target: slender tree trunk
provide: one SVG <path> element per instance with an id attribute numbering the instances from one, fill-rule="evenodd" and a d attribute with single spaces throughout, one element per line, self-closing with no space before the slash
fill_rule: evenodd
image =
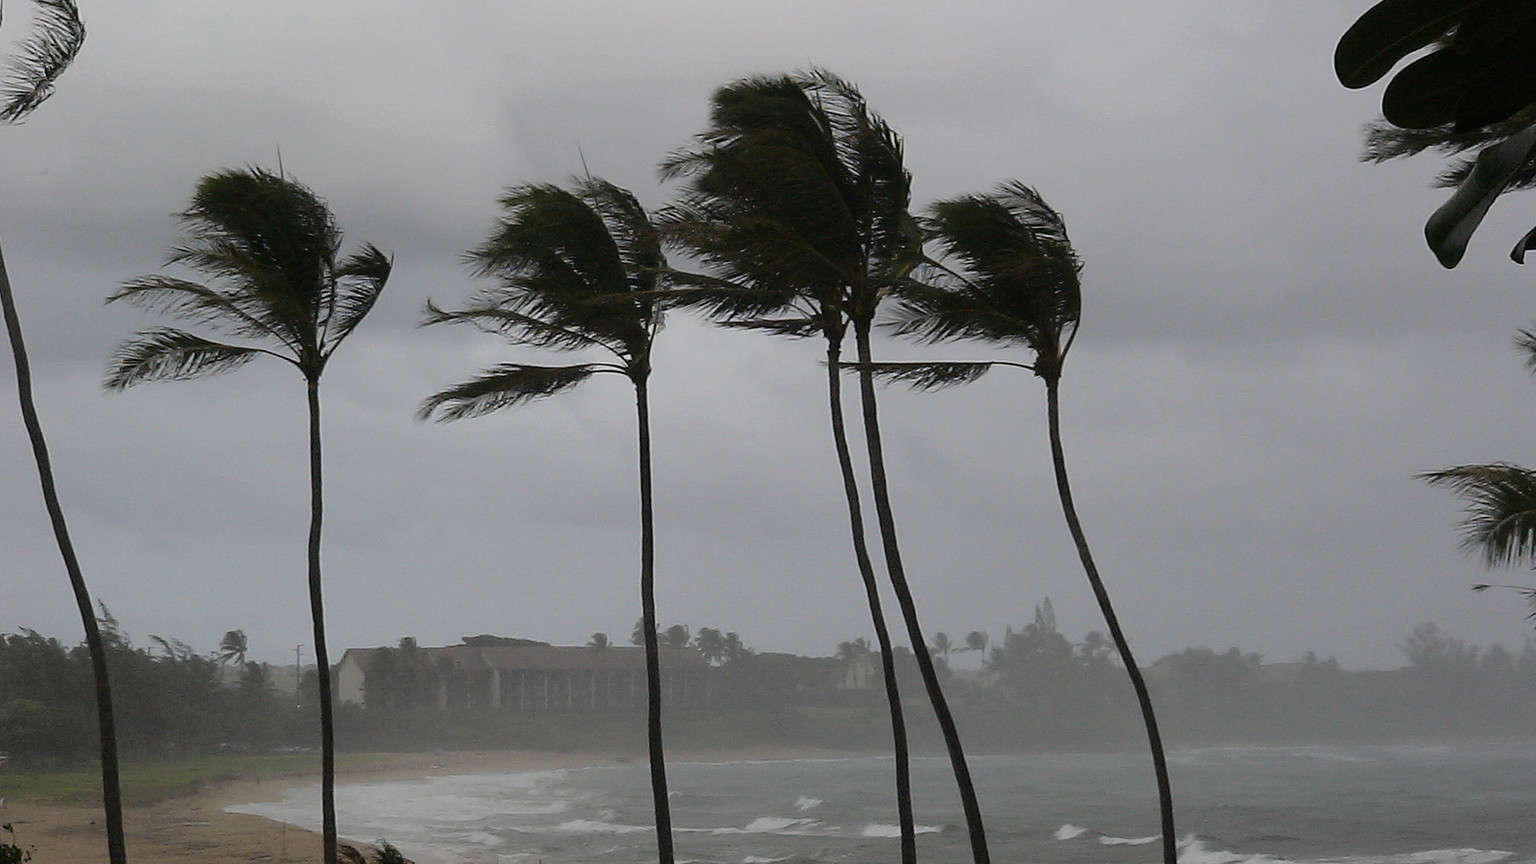
<path id="1" fill-rule="evenodd" d="M 910 780 L 910 756 L 901 700 L 890 636 L 883 612 L 877 579 L 867 549 L 860 497 L 845 428 L 841 399 L 840 344 L 829 340 L 827 352 L 828 391 L 833 436 L 847 500 L 854 551 L 881 654 L 882 670 L 891 719 L 900 833 L 900 851 L 902 864 L 912 864 L 916 861 L 915 826 Z"/>
<path id="2" fill-rule="evenodd" d="M 330 673 L 326 641 L 321 574 L 321 536 L 323 507 L 319 383 L 318 376 L 307 379 L 310 437 L 311 516 L 308 544 L 308 579 L 321 718 L 323 864 L 338 864 L 338 838 L 335 808 L 335 748 Z"/>
<path id="3" fill-rule="evenodd" d="M 662 737 L 660 668 L 654 588 L 654 535 L 652 497 L 651 454 L 647 388 L 643 380 L 636 383 L 636 396 L 639 451 L 639 474 L 641 514 L 641 594 L 647 681 L 647 730 L 651 781 L 660 864 L 674 864 L 674 855 L 664 751 Z"/>
<path id="4" fill-rule="evenodd" d="M 70 537 L 58 497 L 47 447 L 33 399 L 30 370 L 19 319 L 3 258 L 0 253 L 0 305 L 14 358 L 20 407 L 36 464 L 45 505 L 82 620 L 93 671 L 98 719 L 103 802 L 110 864 L 126 864 L 127 859 L 124 833 L 115 728 L 105 653 L 93 605 Z"/>
<path id="5" fill-rule="evenodd" d="M 1106 589 L 1099 575 L 1073 503 L 1060 434 L 1059 411 L 1059 376 L 1046 377 L 1049 435 L 1056 481 L 1064 515 L 1084 569 L 1117 649 L 1132 683 L 1142 714 L 1151 751 L 1159 796 L 1164 864 L 1178 864 L 1171 787 L 1161 738 L 1147 687 L 1119 623 Z"/>
<path id="6" fill-rule="evenodd" d="M 855 333 L 858 361 L 861 366 L 859 376 L 864 428 L 871 471 L 871 483 L 888 573 L 905 621 L 914 654 L 943 735 L 957 785 L 966 820 L 975 864 L 989 864 L 990 860 L 980 808 L 957 729 L 936 674 L 917 615 L 916 609 L 902 566 L 884 466 L 873 373 L 867 368 L 871 362 L 870 323 L 855 321 Z"/>

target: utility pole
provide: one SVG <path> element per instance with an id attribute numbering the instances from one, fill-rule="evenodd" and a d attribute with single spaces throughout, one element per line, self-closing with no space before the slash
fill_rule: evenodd
<path id="1" fill-rule="evenodd" d="M 301 651 L 303 647 L 303 643 L 295 644 L 295 697 L 296 707 L 302 708 L 302 704 L 299 701 L 301 693 Z"/>

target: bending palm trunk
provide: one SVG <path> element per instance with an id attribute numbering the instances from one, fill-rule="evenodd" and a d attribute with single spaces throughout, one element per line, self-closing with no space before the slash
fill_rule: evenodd
<path id="1" fill-rule="evenodd" d="M 1102 612 L 1111 635 L 1133 685 L 1145 725 L 1158 786 L 1164 864 L 1177 864 L 1177 854 L 1170 782 L 1162 743 L 1150 697 L 1143 677 L 1135 661 L 1094 562 L 1073 503 L 1060 435 L 1058 377 L 1046 377 L 1049 435 L 1056 481 L 1064 515 L 1086 574 Z"/>
<path id="2" fill-rule="evenodd" d="M 325 630 L 320 559 L 323 504 L 322 495 L 322 469 L 318 378 L 311 378 L 307 384 L 309 415 L 311 491 L 311 520 L 308 544 L 308 580 L 320 705 L 322 749 L 322 817 L 323 859 L 326 864 L 335 864 L 338 859 L 338 833 L 335 810 L 334 735 L 328 655 Z"/>
<path id="3" fill-rule="evenodd" d="M 19 319 L 3 258 L 0 253 L 0 305 L 14 358 L 20 407 L 35 459 L 46 508 L 82 619 L 93 672 L 99 729 L 103 800 L 110 864 L 127 864 L 116 743 L 111 696 L 104 650 L 91 599 L 69 535 L 57 493 L 45 440 L 33 401 L 30 370 Z"/>
<path id="4" fill-rule="evenodd" d="M 840 350 L 836 343 L 829 343 L 827 359 L 829 400 L 833 436 L 847 500 L 854 550 L 881 653 L 882 671 L 891 718 L 899 819 L 901 862 L 911 864 L 916 861 L 915 824 L 910 784 L 910 757 L 892 646 L 879 595 L 879 588 L 867 549 L 860 499 L 844 422 L 841 399 Z"/>
<path id="5" fill-rule="evenodd" d="M 647 680 L 647 726 L 651 780 L 660 864 L 673 864 L 674 856 L 661 721 L 661 690 L 654 590 L 654 539 L 650 442 L 647 387 L 642 383 L 636 383 L 641 519 L 641 593 Z"/>
<path id="6" fill-rule="evenodd" d="M 883 461 L 871 353 L 868 322 L 856 322 L 855 329 L 863 419 L 871 471 L 871 482 L 889 577 L 897 596 L 924 684 L 938 720 L 955 776 L 966 820 L 975 864 L 989 864 L 990 859 L 979 805 L 957 729 L 941 688 L 929 654 L 901 561 Z"/>

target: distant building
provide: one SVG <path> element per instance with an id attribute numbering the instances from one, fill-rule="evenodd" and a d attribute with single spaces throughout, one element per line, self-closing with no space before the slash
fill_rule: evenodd
<path id="1" fill-rule="evenodd" d="M 527 644 L 519 645 L 463 645 L 429 648 L 348 648 L 337 667 L 337 696 L 340 702 L 367 705 L 372 701 L 436 705 L 440 711 L 482 708 L 530 712 L 553 711 L 597 712 L 641 708 L 646 702 L 645 660 L 643 648 L 610 646 L 601 648 Z M 704 707 L 710 704 L 708 664 L 696 650 L 661 648 L 662 704 L 673 707 Z"/>

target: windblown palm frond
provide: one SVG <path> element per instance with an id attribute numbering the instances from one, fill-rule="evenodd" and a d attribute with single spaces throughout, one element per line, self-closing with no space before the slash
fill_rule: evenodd
<path id="1" fill-rule="evenodd" d="M 793 338 L 803 338 L 817 335 L 823 331 L 822 323 L 818 318 L 811 316 L 777 318 L 734 318 L 718 322 L 723 326 L 734 329 L 758 331 Z"/>
<path id="2" fill-rule="evenodd" d="M 1474 584 L 1471 589 L 1476 592 L 1484 592 L 1490 589 L 1501 589 L 1515 592 L 1525 599 L 1528 609 L 1526 619 L 1536 621 L 1536 589 L 1528 586 L 1501 584 Z"/>
<path id="3" fill-rule="evenodd" d="M 559 367 L 518 364 L 501 364 L 488 370 L 471 380 L 446 389 L 424 400 L 417 414 L 419 419 L 435 419 L 441 422 L 483 416 L 504 408 L 524 404 L 553 395 L 576 386 L 599 372 L 623 372 L 623 368 L 612 364 L 581 364 Z"/>
<path id="4" fill-rule="evenodd" d="M 1512 564 L 1518 560 L 1536 561 L 1536 472 L 1508 463 L 1493 463 L 1481 465 L 1465 465 L 1417 475 L 1430 485 L 1449 488 L 1465 502 L 1465 516 L 1461 524 L 1463 549 L 1480 556 L 1488 567 Z"/>
<path id="5" fill-rule="evenodd" d="M 856 371 L 867 369 L 878 379 L 888 383 L 903 383 L 914 389 L 928 391 L 968 384 L 982 377 L 998 363 L 994 362 L 878 362 L 865 365 L 857 363 L 840 363 L 841 368 Z M 1023 364 L 1006 364 L 1018 366 Z"/>
<path id="6" fill-rule="evenodd" d="M 1055 370 L 1063 360 L 1080 317 L 1080 262 L 1068 237 L 1063 219 L 1036 191 L 1020 182 L 1000 184 L 991 194 L 969 195 L 937 202 L 932 206 L 927 226 L 947 259 L 955 261 L 959 270 L 935 261 L 928 269 L 929 281 L 905 280 L 900 287 L 898 308 L 888 323 L 898 333 L 931 342 L 966 339 L 1021 345 L 1036 353 L 1036 368 Z"/>
<path id="7" fill-rule="evenodd" d="M 374 307 L 392 271 L 392 258 L 371 244 L 365 243 L 361 249 L 341 262 L 335 271 L 336 285 L 335 309 L 330 318 L 326 341 L 328 345 L 337 345 L 350 334 Z"/>
<path id="8" fill-rule="evenodd" d="M 341 234 L 326 203 L 308 188 L 290 179 L 259 168 L 222 170 L 200 180 L 188 209 L 179 216 L 185 235 L 166 260 L 212 277 L 206 284 L 166 275 L 150 275 L 126 281 L 106 302 L 124 302 L 220 331 L 231 336 L 269 343 L 272 349 L 231 345 L 170 329 L 142 333 L 115 354 L 107 385 L 115 389 L 144 381 L 180 379 L 234 369 L 255 353 L 267 352 L 297 365 L 307 376 L 317 377 L 329 358 L 373 308 L 392 270 L 390 257 L 369 243 L 338 263 Z"/>
<path id="9" fill-rule="evenodd" d="M 633 195 L 605 181 L 590 179 L 570 191 L 551 184 L 527 184 L 509 189 L 500 201 L 506 214 L 486 241 L 465 256 L 476 275 L 495 277 L 502 286 L 477 295 L 467 309 L 449 313 L 430 305 L 427 324 L 460 321 L 495 330 L 515 340 L 563 350 L 601 345 L 627 362 L 644 359 L 663 318 L 653 290 L 666 266 L 658 233 Z"/>
<path id="10" fill-rule="evenodd" d="M 920 233 L 907 211 L 910 179 L 903 166 L 900 139 L 867 105 L 854 86 L 824 71 L 815 70 L 801 75 L 749 78 L 719 88 L 713 97 L 710 127 L 696 138 L 695 147 L 671 155 L 661 166 L 662 177 L 687 181 L 675 204 L 663 211 L 659 220 L 665 240 L 688 250 L 728 282 L 748 290 L 748 294 L 702 297 L 706 311 L 718 317 L 759 317 L 772 310 L 766 302 L 734 309 L 731 300 L 803 297 L 843 315 L 871 309 L 885 290 L 884 281 L 919 261 Z"/>
<path id="11" fill-rule="evenodd" d="M 1536 330 L 1523 329 L 1518 331 L 1514 340 L 1516 347 L 1525 357 L 1526 370 L 1536 375 Z"/>
<path id="12" fill-rule="evenodd" d="M 146 381 L 186 380 L 233 370 L 244 365 L 264 351 L 257 349 L 216 342 L 176 328 L 163 327 L 140 331 L 113 351 L 104 385 L 109 389 L 118 390 Z"/>
<path id="13" fill-rule="evenodd" d="M 53 94 L 56 81 L 73 61 L 83 45 L 86 33 L 74 0 L 34 0 L 37 7 L 32 33 L 18 46 L 0 82 L 0 123 L 17 123 L 29 115 Z"/>

